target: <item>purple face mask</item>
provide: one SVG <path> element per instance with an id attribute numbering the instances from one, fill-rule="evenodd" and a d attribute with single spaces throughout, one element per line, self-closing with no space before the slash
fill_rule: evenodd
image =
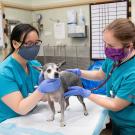
<path id="1" fill-rule="evenodd" d="M 119 61 L 126 57 L 128 53 L 125 53 L 124 48 L 117 49 L 111 48 L 107 48 L 106 46 L 105 51 L 105 53 L 106 57 L 112 59 L 114 61 Z"/>

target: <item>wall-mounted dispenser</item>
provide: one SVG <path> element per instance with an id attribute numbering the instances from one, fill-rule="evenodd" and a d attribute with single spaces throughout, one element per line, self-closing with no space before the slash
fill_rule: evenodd
<path id="1" fill-rule="evenodd" d="M 87 36 L 87 29 L 86 25 L 69 25 L 68 28 L 68 37 L 78 37 L 82 38 Z"/>
<path id="2" fill-rule="evenodd" d="M 85 19 L 81 9 L 79 10 L 78 21 L 77 20 L 77 14 L 76 10 L 74 10 L 68 11 L 68 21 L 67 26 L 68 24 L 67 28 L 68 26 L 67 30 L 68 28 L 68 37 L 78 37 L 82 38 L 87 36 L 87 28 L 85 24 Z"/>

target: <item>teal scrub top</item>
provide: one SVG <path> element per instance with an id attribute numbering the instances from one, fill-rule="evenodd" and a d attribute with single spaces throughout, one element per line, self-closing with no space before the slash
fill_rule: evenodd
<path id="1" fill-rule="evenodd" d="M 106 84 L 107 96 L 111 97 L 110 90 L 113 95 L 114 96 L 115 96 L 122 99 L 127 101 L 131 103 L 130 105 L 125 108 L 121 110 L 116 112 L 109 110 L 109 114 L 112 120 L 119 125 L 128 126 L 134 126 L 135 128 L 135 57 L 132 57 L 131 59 L 125 62 L 115 69 L 112 74 L 110 78 L 107 82 Z M 106 76 L 107 77 L 109 73 L 112 68 L 112 66 L 114 63 L 112 60 L 107 58 L 102 66 L 102 70 L 105 72 Z"/>
<path id="2" fill-rule="evenodd" d="M 39 71 L 32 67 L 33 65 L 36 66 L 41 66 L 41 65 L 38 61 L 34 60 L 32 61 L 28 61 L 27 64 L 29 72 L 29 74 L 26 73 L 21 65 L 11 56 L 10 56 L 1 63 L 0 64 L 0 122 L 1 122 L 9 118 L 15 117 L 20 115 L 18 114 L 11 109 L 5 104 L 3 103 L 1 99 L 6 95 L 16 91 L 20 91 L 21 92 L 23 97 L 25 98 L 26 97 L 31 93 L 34 91 L 34 85 L 35 87 L 38 83 L 38 81 Z"/>

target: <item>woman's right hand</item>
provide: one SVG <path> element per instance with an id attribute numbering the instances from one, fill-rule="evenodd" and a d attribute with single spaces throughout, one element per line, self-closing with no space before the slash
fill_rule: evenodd
<path id="1" fill-rule="evenodd" d="M 59 90 L 60 86 L 61 88 L 61 81 L 58 77 L 57 79 L 47 79 L 42 81 L 39 85 L 37 89 L 40 91 L 38 92 L 45 93 L 51 93 L 56 91 Z"/>

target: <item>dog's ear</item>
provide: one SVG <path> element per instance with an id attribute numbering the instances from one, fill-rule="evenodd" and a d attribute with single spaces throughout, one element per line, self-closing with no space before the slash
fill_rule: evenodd
<path id="1" fill-rule="evenodd" d="M 65 64 L 66 64 L 66 61 L 65 60 L 61 62 L 57 64 L 56 64 L 59 68 Z"/>
<path id="2" fill-rule="evenodd" d="M 34 68 L 39 71 L 42 71 L 43 70 L 43 66 L 31 66 Z"/>

